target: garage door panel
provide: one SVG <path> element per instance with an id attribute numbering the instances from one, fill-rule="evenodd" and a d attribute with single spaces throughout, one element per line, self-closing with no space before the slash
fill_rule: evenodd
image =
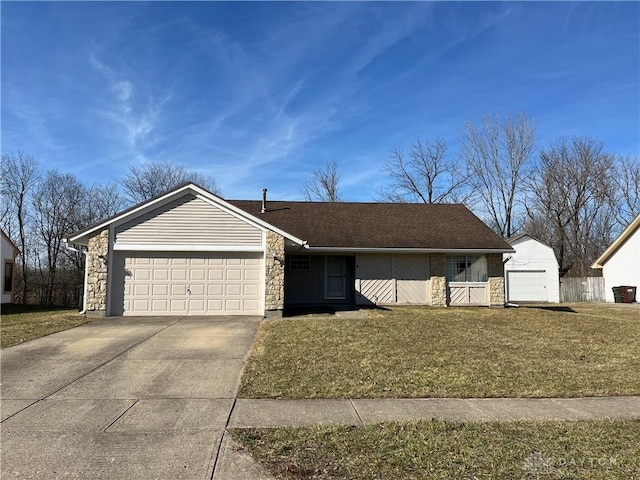
<path id="1" fill-rule="evenodd" d="M 208 298 L 207 305 L 207 310 L 210 312 L 222 312 L 223 310 L 223 300 L 209 299 Z"/>
<path id="2" fill-rule="evenodd" d="M 228 269 L 226 273 L 227 273 L 227 280 L 231 281 L 235 281 L 242 280 L 242 271 L 239 269 Z"/>
<path id="3" fill-rule="evenodd" d="M 166 299 L 154 299 L 152 302 L 152 310 L 158 312 L 167 312 L 168 310 L 168 300 Z"/>
<path id="4" fill-rule="evenodd" d="M 258 310 L 259 306 L 259 302 L 256 300 L 250 300 L 248 299 L 244 301 L 244 310 Z"/>
<path id="5" fill-rule="evenodd" d="M 154 296 L 165 296 L 169 294 L 169 286 L 165 284 L 154 284 L 153 287 L 152 291 Z"/>
<path id="6" fill-rule="evenodd" d="M 262 253 L 220 253 L 206 254 L 169 252 L 145 253 L 146 257 L 138 257 L 128 252 L 119 252 L 121 265 L 124 265 L 124 284 L 119 306 L 124 308 L 123 315 L 169 315 L 262 314 L 263 302 Z M 117 299 L 113 310 L 118 311 Z"/>
<path id="7" fill-rule="evenodd" d="M 189 272 L 189 279 L 193 281 L 201 281 L 206 279 L 206 272 L 204 269 L 198 268 L 196 269 L 191 269 Z"/>
<path id="8" fill-rule="evenodd" d="M 149 285 L 147 284 L 139 284 L 134 286 L 134 295 L 139 296 L 144 296 L 149 295 Z"/>
<path id="9" fill-rule="evenodd" d="M 156 280 L 168 280 L 169 278 L 169 270 L 164 268 L 157 268 L 153 270 L 153 279 Z"/>
<path id="10" fill-rule="evenodd" d="M 209 270 L 208 275 L 210 281 L 219 281 L 224 280 L 224 271 L 215 269 L 216 270 Z"/>
<path id="11" fill-rule="evenodd" d="M 226 288 L 226 295 L 228 296 L 241 295 L 241 290 L 242 286 L 240 285 L 227 285 Z"/>
<path id="12" fill-rule="evenodd" d="M 225 309 L 229 312 L 237 312 L 241 311 L 241 301 L 238 299 L 226 299 L 225 302 Z"/>
<path id="13" fill-rule="evenodd" d="M 187 280 L 187 270 L 184 268 L 176 267 L 178 268 L 172 268 L 171 271 L 171 279 L 175 281 L 176 280 Z"/>
<path id="14" fill-rule="evenodd" d="M 142 268 L 137 268 L 135 271 L 135 275 L 136 279 L 143 280 L 148 280 L 151 278 L 151 274 L 150 270 L 146 268 L 146 266 Z"/>
<path id="15" fill-rule="evenodd" d="M 545 271 L 507 271 L 508 301 L 530 301 L 535 302 L 539 301 L 544 302 L 548 301 L 548 295 L 546 281 L 547 279 Z"/>

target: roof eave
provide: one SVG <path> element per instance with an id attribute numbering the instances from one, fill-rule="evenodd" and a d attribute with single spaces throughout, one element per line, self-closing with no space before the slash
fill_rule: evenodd
<path id="1" fill-rule="evenodd" d="M 634 233 L 636 229 L 640 227 L 640 213 L 623 231 L 611 244 L 604 252 L 591 266 L 591 268 L 598 269 L 602 269 L 611 256 L 616 252 L 621 245 L 625 243 L 628 238 Z"/>
<path id="2" fill-rule="evenodd" d="M 481 249 L 475 248 L 449 249 L 444 248 L 398 247 L 333 247 L 309 246 L 307 251 L 311 253 L 401 253 L 433 253 L 456 254 L 485 254 L 496 253 L 500 254 L 509 253 L 516 253 L 513 248 L 506 249 L 498 248 L 485 248 Z"/>

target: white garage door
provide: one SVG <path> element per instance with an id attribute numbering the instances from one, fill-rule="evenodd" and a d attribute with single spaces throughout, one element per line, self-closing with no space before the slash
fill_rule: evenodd
<path id="1" fill-rule="evenodd" d="M 546 284 L 547 276 L 545 271 L 507 271 L 507 296 L 509 301 L 514 301 L 525 302 L 529 301 L 536 302 L 544 302 L 548 301 L 547 285 Z"/>
<path id="2" fill-rule="evenodd" d="M 124 315 L 231 315 L 236 314 L 263 315 L 263 262 L 261 253 L 228 253 L 204 254 L 166 253 L 151 254 L 146 251 L 143 257 L 130 253 L 122 254 L 121 263 L 124 268 L 124 289 L 121 308 Z"/>

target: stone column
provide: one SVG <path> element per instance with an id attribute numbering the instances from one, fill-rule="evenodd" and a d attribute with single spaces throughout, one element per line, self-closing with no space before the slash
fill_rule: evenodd
<path id="1" fill-rule="evenodd" d="M 108 272 L 109 238 L 109 229 L 107 228 L 90 238 L 88 243 L 87 262 L 88 273 L 87 278 L 87 290 L 84 294 L 86 299 L 86 312 L 88 316 L 98 316 L 103 317 L 106 315 Z"/>
<path id="2" fill-rule="evenodd" d="M 430 304 L 434 306 L 447 306 L 447 285 L 445 273 L 446 263 L 446 255 L 438 253 L 435 254 L 431 253 L 430 258 Z"/>
<path id="3" fill-rule="evenodd" d="M 504 269 L 503 258 L 502 254 L 497 253 L 487 254 L 488 274 L 489 302 L 490 306 L 504 306 L 505 302 L 505 292 Z"/>
<path id="4" fill-rule="evenodd" d="M 267 229 L 266 236 L 265 259 L 265 316 L 281 316 L 284 305 L 284 278 L 285 256 L 285 241 L 284 237 Z"/>

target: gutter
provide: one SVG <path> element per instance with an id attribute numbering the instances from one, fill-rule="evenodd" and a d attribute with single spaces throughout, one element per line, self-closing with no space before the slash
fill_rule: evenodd
<path id="1" fill-rule="evenodd" d="M 433 253 L 456 254 L 479 254 L 498 253 L 502 254 L 509 253 L 515 253 L 515 249 L 455 249 L 421 248 L 404 248 L 392 247 L 386 248 L 380 247 L 366 248 L 354 247 L 315 247 L 305 246 L 309 252 L 326 253 L 410 253 Z"/>
<path id="2" fill-rule="evenodd" d="M 74 252 L 83 254 L 85 258 L 84 280 L 83 291 L 83 305 L 82 310 L 78 313 L 81 315 L 86 314 L 87 306 L 87 298 L 88 276 L 88 249 L 79 249 L 72 246 L 68 243 L 68 239 L 62 239 L 64 245 L 67 250 Z"/>

